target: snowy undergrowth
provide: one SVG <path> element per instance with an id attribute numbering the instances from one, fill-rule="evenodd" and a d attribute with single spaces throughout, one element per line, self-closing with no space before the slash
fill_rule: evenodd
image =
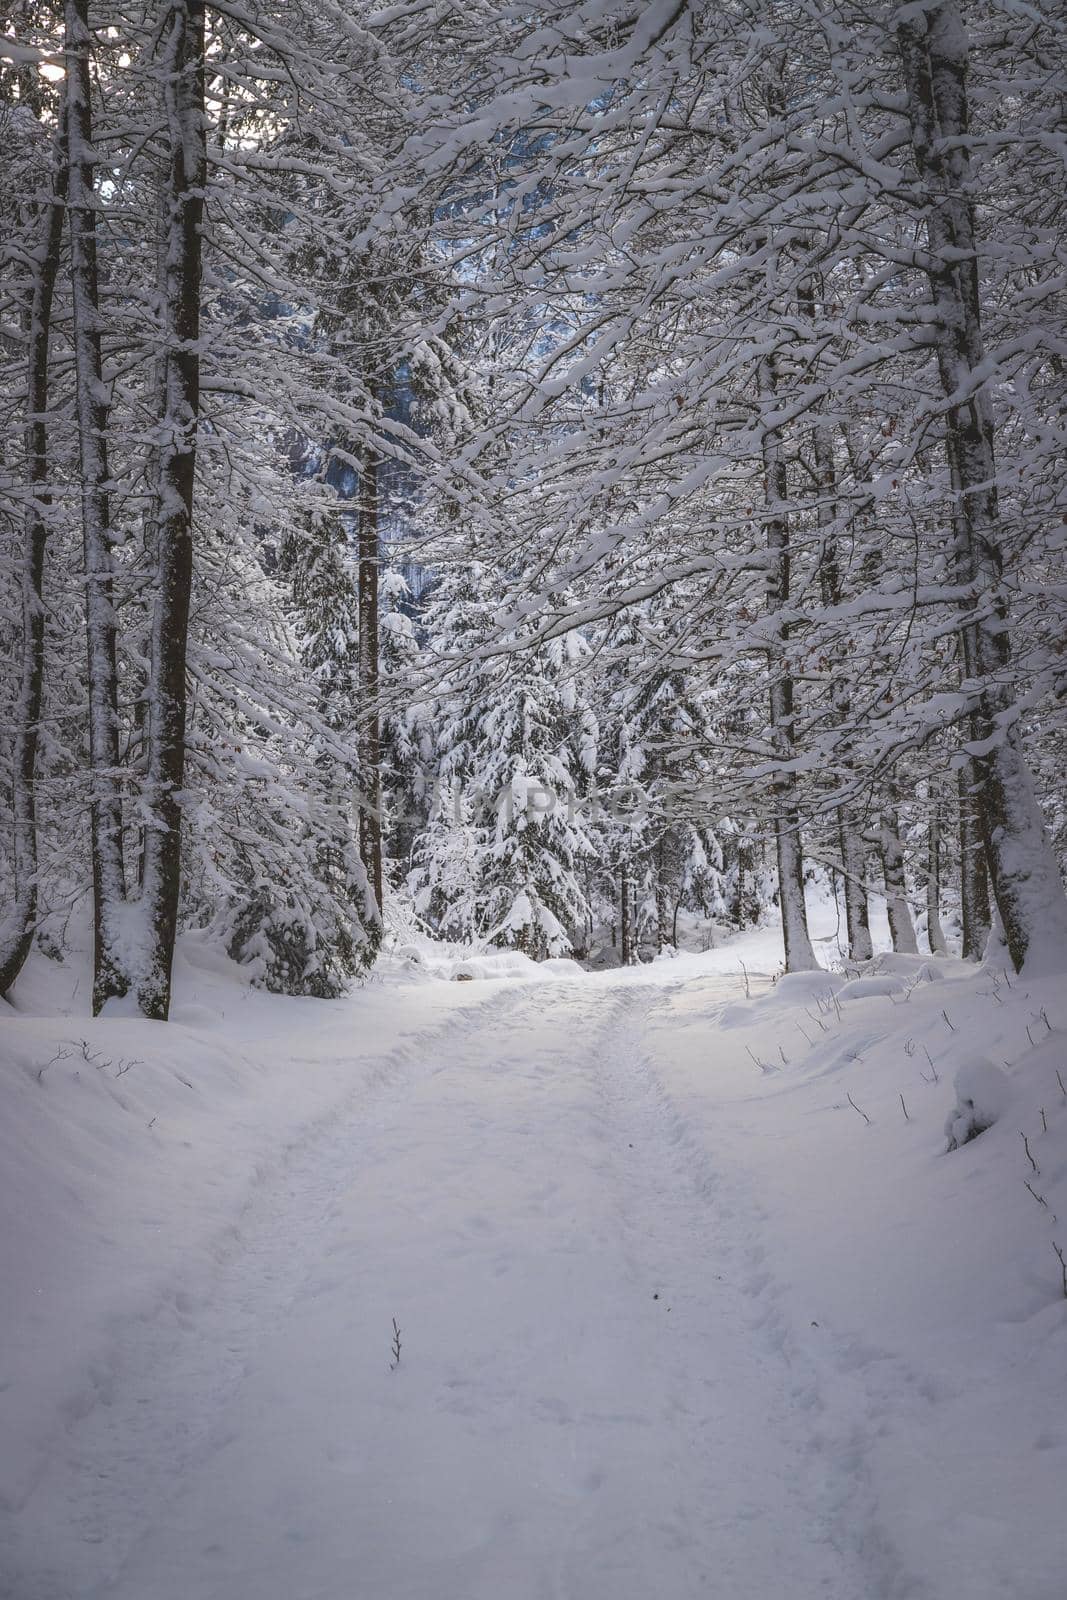
<path id="1" fill-rule="evenodd" d="M 1067 1332 L 1067 1285 L 1057 1247 L 1067 1248 L 1067 1011 L 1062 978 L 1028 982 L 990 966 L 978 971 L 957 961 L 882 955 L 862 973 L 801 974 L 723 1006 L 717 977 L 687 983 L 657 1009 L 649 1044 L 680 1131 L 712 1154 L 727 1245 L 763 1325 L 799 1374 L 813 1369 L 815 1381 L 799 1380 L 798 1403 L 810 1408 L 812 1449 L 839 1452 L 863 1485 L 872 1535 L 888 1555 L 882 1593 L 1051 1599 L 1061 1594 L 1062 1485 L 1067 1479 L 1067 1431 L 1058 1412 Z"/>
<path id="2" fill-rule="evenodd" d="M 597 975 L 434 946 L 392 950 L 375 980 L 338 1002 L 294 1001 L 249 990 L 242 974 L 195 937 L 184 942 L 173 1024 L 86 1017 L 84 965 L 36 962 L 2 1024 L 0 1179 L 4 1195 L 1 1503 L 23 1564 L 60 1506 L 100 1494 L 112 1565 L 142 1532 L 123 1481 L 144 1473 L 129 1419 L 164 1380 L 131 1378 L 130 1351 L 176 1348 L 180 1380 L 171 1404 L 177 1441 L 212 1418 L 196 1377 L 215 1324 L 235 1350 L 210 1369 L 229 1414 L 240 1417 L 248 1340 L 273 1339 L 284 1448 L 324 1494 L 343 1491 L 324 1470 L 306 1407 L 333 1414 L 344 1369 L 346 1472 L 384 1477 L 357 1556 L 402 1573 L 410 1519 L 461 1528 L 473 1495 L 499 1494 L 497 1528 L 515 1527 L 538 1548 L 558 1511 L 555 1394 L 567 1392 L 567 1448 L 583 1466 L 563 1500 L 584 1509 L 571 1559 L 593 1600 L 650 1593 L 617 1560 L 597 1569 L 592 1551 L 619 1541 L 641 1499 L 642 1459 L 675 1476 L 658 1493 L 666 1543 L 652 1529 L 642 1559 L 672 1574 L 671 1600 L 701 1592 L 696 1549 L 730 1569 L 736 1595 L 755 1595 L 779 1560 L 804 1544 L 809 1513 L 820 1544 L 794 1594 L 959 1600 L 1059 1600 L 1067 1429 L 1059 1418 L 1067 1308 L 1056 1245 L 1067 1248 L 1067 1011 L 1062 980 L 1021 981 L 995 967 L 882 954 L 865 968 L 779 978 L 780 935 L 763 928 L 712 950 Z M 434 1572 L 431 1538 L 417 1557 L 445 1600 L 539 1594 L 536 1564 L 520 1579 L 505 1543 L 486 1547 L 483 1589 Z M 409 1392 L 326 1324 L 353 1318 L 380 1354 L 382 1280 L 402 1310 Z M 217 1588 L 206 1535 L 196 1581 L 175 1568 L 175 1594 L 244 1596 L 246 1552 L 230 1548 L 234 1581 Z M 305 1339 L 337 1342 L 336 1358 L 296 1401 L 285 1386 Z M 355 1233 L 329 1242 L 352 1139 L 365 1146 L 348 1206 Z M 864 1586 L 817 1587 L 827 1546 L 867 1573 Z M 253 1501 L 265 1447 L 251 1420 L 235 1448 Z M 606 1339 L 614 1352 L 609 1399 L 583 1408 L 584 1361 L 600 1383 Z M 464 1454 L 469 1480 L 418 1468 L 428 1427 L 443 1461 Z M 198 1506 L 195 1473 L 182 1476 L 192 1538 L 220 1488 L 209 1478 Z M 812 1479 L 781 1533 L 779 1497 L 798 1472 Z M 68 1570 L 89 1572 L 92 1561 L 75 1527 L 66 1540 Z M 813 908 L 824 960 L 836 949 L 826 905 Z M 285 1453 L 261 1471 L 279 1495 L 290 1478 Z M 756 1534 L 732 1501 L 759 1504 L 768 1526 Z M 522 1488 L 524 1451 L 539 1462 L 537 1494 Z M 516 1466 L 497 1488 L 501 1428 Z M 286 1256 L 270 1257 L 276 1225 L 298 1241 Z M 321 1510 L 323 1572 L 338 1525 Z M 164 1462 L 145 1514 L 172 1492 Z M 415 1472 L 426 1506 L 408 1507 L 403 1487 Z M 105 1415 L 133 1466 L 111 1458 Z M 284 1281 L 256 1286 L 259 1258 Z M 288 1223 L 291 1184 L 308 1215 Z M 637 1453 L 622 1471 L 618 1429 Z M 296 1291 L 305 1273 L 327 1299 Z"/>
<path id="3" fill-rule="evenodd" d="M 485 1003 L 485 985 L 411 983 L 400 961 L 383 960 L 382 973 L 344 999 L 325 1001 L 280 997 L 250 988 L 245 973 L 193 934 L 181 941 L 171 1022 L 163 1026 L 133 1017 L 88 1017 L 88 967 L 84 956 L 73 955 L 64 966 L 35 956 L 20 982 L 16 1005 L 0 1018 L 0 1197 L 5 1223 L 0 1242 L 3 1324 L 0 1342 L 0 1509 L 18 1510 L 56 1436 L 111 1393 L 108 1353 L 117 1329 L 131 1317 L 181 1319 L 188 1296 L 240 1246 L 241 1214 L 252 1191 L 277 1181 L 290 1151 L 351 1097 L 368 1096 L 393 1065 L 393 1055 L 459 1010 Z"/>

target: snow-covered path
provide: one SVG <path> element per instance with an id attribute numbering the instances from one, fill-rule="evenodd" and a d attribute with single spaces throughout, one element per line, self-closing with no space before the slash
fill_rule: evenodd
<path id="1" fill-rule="evenodd" d="M 685 1600 L 691 1596 L 848 1600 L 885 1591 L 860 1551 L 864 1541 L 861 1467 L 811 1444 L 805 1414 L 811 1376 L 788 1365 L 738 1263 L 711 1160 L 665 1095 L 643 1041 L 649 1013 L 672 1004 L 671 987 L 582 983 L 507 987 L 397 1050 L 365 1092 L 292 1152 L 279 1180 L 260 1188 L 210 1289 L 126 1329 L 98 1403 L 71 1431 L 19 1520 L 18 1600 L 563 1600 Z M 392 1317 L 401 1328 L 400 1366 L 391 1371 Z"/>

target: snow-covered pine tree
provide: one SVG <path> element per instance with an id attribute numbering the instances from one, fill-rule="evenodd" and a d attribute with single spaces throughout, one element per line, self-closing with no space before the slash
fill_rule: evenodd
<path id="1" fill-rule="evenodd" d="M 194 603 L 199 619 L 189 653 L 195 688 L 188 754 L 197 801 L 189 812 L 186 917 L 214 928 L 235 959 L 250 964 L 255 980 L 280 992 L 333 996 L 374 958 L 378 925 L 356 844 L 352 739 L 338 723 L 345 666 L 345 573 L 328 505 L 315 517 L 293 489 L 287 529 L 300 554 L 287 550 L 285 569 L 271 574 L 262 570 L 262 530 L 245 501 L 243 517 L 231 515 L 227 547 L 203 546 Z M 244 499 L 230 483 L 231 507 Z M 210 603 L 198 609 L 201 584 Z"/>
<path id="2" fill-rule="evenodd" d="M 467 554 L 439 562 L 439 573 L 427 597 L 422 619 L 426 637 L 425 655 L 430 682 L 416 693 L 413 711 L 421 725 L 433 728 L 428 776 L 430 781 L 426 827 L 414 844 L 408 883 L 417 910 L 441 935 L 465 942 L 484 937 L 488 930 L 482 887 L 482 866 L 488 830 L 474 786 L 481 732 L 477 654 L 488 636 L 492 611 L 483 564 Z"/>
<path id="3" fill-rule="evenodd" d="M 707 708 L 697 687 L 700 676 L 672 663 L 666 613 L 655 604 L 632 608 L 614 621 L 599 657 L 602 701 L 601 784 L 608 793 L 601 833 L 608 838 L 608 852 L 616 867 L 614 897 L 628 924 L 620 930 L 619 947 L 623 961 L 634 958 L 640 945 L 660 950 L 676 941 L 679 911 L 686 908 L 711 918 L 728 915 L 721 877 L 723 857 L 710 812 L 708 756 L 713 742 Z"/>
<path id="4" fill-rule="evenodd" d="M 489 820 L 489 836 L 483 862 L 482 892 L 493 941 L 539 959 L 569 954 L 586 921 L 587 910 L 581 863 L 593 850 L 582 811 L 588 788 L 588 774 L 575 762 L 572 739 L 575 723 L 574 689 L 565 637 L 547 642 L 540 650 L 492 660 L 477 674 L 482 723 L 475 747 L 472 780 Z"/>
<path id="5" fill-rule="evenodd" d="M 360 775 L 355 724 L 357 705 L 358 602 L 346 519 L 331 499 L 300 492 L 294 496 L 293 515 L 279 542 L 278 571 L 291 587 L 290 609 L 299 657 L 314 696 L 316 721 L 301 787 L 302 808 L 292 823 L 304 872 L 274 880 L 250 868 L 241 906 L 234 916 L 228 946 L 237 960 L 258 960 L 264 984 L 279 991 L 325 997 L 339 993 L 351 976 L 365 969 L 373 959 L 380 935 L 380 921 L 359 849 L 358 828 Z"/>
<path id="6" fill-rule="evenodd" d="M 413 886 L 417 904 L 440 930 L 474 932 L 539 959 L 571 952 L 575 936 L 583 937 L 587 913 L 582 861 L 593 849 L 581 809 L 589 794 L 595 763 L 595 722 L 582 697 L 579 673 L 585 648 L 580 640 L 562 637 L 531 653 L 498 636 L 494 621 L 499 606 L 487 588 L 485 571 L 478 561 L 456 561 L 446 569 L 426 610 L 427 657 L 442 673 L 434 692 L 434 715 L 437 722 L 437 792 L 426 832 L 417 849 Z"/>
<path id="7" fill-rule="evenodd" d="M 53 430 L 48 425 L 51 367 L 52 314 L 61 261 L 68 181 L 65 98 L 48 109 L 55 125 L 51 134 L 39 119 L 47 99 L 44 81 L 23 70 L 11 85 L 6 74 L 0 80 L 0 138 L 9 154 L 2 197 L 5 243 L 0 253 L 0 277 L 7 286 L 0 304 L 25 336 L 22 472 L 5 478 L 1 489 L 12 525 L 21 529 L 19 619 L 10 636 L 10 659 L 18 663 L 18 689 L 5 721 L 13 731 L 9 774 L 12 820 L 11 878 L 0 928 L 0 997 L 4 997 L 19 975 L 33 942 L 39 901 L 37 795 L 40 725 L 45 683 L 45 561 L 53 493 L 50 479 L 57 469 Z M 6 91 L 14 86 L 18 92 L 10 99 Z"/>
<path id="8" fill-rule="evenodd" d="M 418 688 L 420 652 L 409 585 L 398 564 L 385 566 L 378 589 L 382 607 L 379 630 L 381 686 L 381 743 L 384 835 L 388 874 L 394 883 L 402 882 L 412 867 L 412 845 L 428 821 L 434 774 L 434 729 L 430 711 Z"/>

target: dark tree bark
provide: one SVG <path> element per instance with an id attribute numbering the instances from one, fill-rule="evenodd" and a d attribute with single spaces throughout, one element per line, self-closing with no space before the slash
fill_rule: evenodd
<path id="1" fill-rule="evenodd" d="M 44 681 L 44 571 L 52 496 L 49 488 L 48 427 L 49 353 L 53 298 L 60 264 L 69 174 L 65 106 L 61 113 L 50 200 L 39 220 L 39 243 L 26 313 L 28 342 L 25 446 L 27 495 L 21 579 L 22 627 L 19 686 L 12 756 L 14 898 L 0 926 L 0 996 L 5 996 L 18 976 L 31 949 L 37 908 L 37 870 L 36 785 L 39 727 Z"/>
<path id="2" fill-rule="evenodd" d="M 820 591 L 824 605 L 836 606 L 844 599 L 835 528 L 837 509 L 837 477 L 834 461 L 832 433 L 821 423 L 813 431 L 813 453 L 818 501 L 817 522 L 820 532 L 819 563 Z M 856 962 L 869 960 L 873 955 L 865 870 L 866 851 L 862 844 L 858 821 L 847 805 L 836 808 L 846 911 L 846 927 L 850 958 Z M 835 718 L 841 725 L 847 722 L 850 710 L 846 673 L 836 673 L 832 694 Z M 847 742 L 841 752 L 841 765 L 847 781 L 854 768 Z M 809 291 L 809 303 L 814 313 L 815 290 L 813 285 Z"/>
<path id="3" fill-rule="evenodd" d="M 933 327 L 941 387 L 946 400 L 947 449 L 957 490 L 960 567 L 973 586 L 982 619 L 963 625 L 961 642 L 967 677 L 981 684 L 974 718 L 976 791 L 990 881 L 1011 958 L 1017 970 L 1029 962 L 1057 969 L 1067 951 L 1067 900 L 1024 755 L 1018 725 L 1010 714 L 1013 701 L 1006 609 L 1002 597 L 1003 555 L 1000 540 L 993 416 L 987 382 L 981 375 L 985 357 L 981 320 L 978 250 L 968 148 L 970 128 L 966 86 L 968 44 L 958 6 L 948 2 L 911 14 L 897 28 L 916 170 L 923 190 L 921 204 L 933 266 L 928 275 L 936 316 Z"/>
<path id="4" fill-rule="evenodd" d="M 900 838 L 899 819 L 894 806 L 883 812 L 878 837 L 879 851 L 882 863 L 889 924 L 893 948 L 897 953 L 918 954 L 918 946 L 907 893 L 903 847 Z"/>
<path id="5" fill-rule="evenodd" d="M 958 780 L 962 948 L 963 959 L 982 961 L 991 929 L 989 884 L 985 852 L 975 793 L 977 782 L 970 762 L 959 769 Z"/>
<path id="6" fill-rule="evenodd" d="M 658 853 L 660 858 L 657 864 L 657 876 L 655 893 L 657 917 L 657 953 L 662 953 L 669 940 L 669 929 L 671 924 L 670 901 L 669 889 L 664 876 L 663 846 L 661 841 Z"/>
<path id="7" fill-rule="evenodd" d="M 147 571 L 154 576 L 158 571 L 159 516 L 161 507 L 160 484 L 161 442 L 157 438 L 149 444 L 145 459 L 145 479 L 152 488 L 146 499 L 143 521 L 143 541 Z M 167 256 L 169 245 L 169 220 L 167 166 L 161 162 L 156 179 L 155 282 L 156 298 L 155 313 L 162 328 L 166 322 Z M 133 710 L 134 717 L 129 762 L 143 785 L 147 787 L 150 725 L 149 700 L 151 689 L 151 659 L 141 691 L 135 699 Z M 152 364 L 150 403 L 153 415 L 164 417 L 167 403 L 165 350 L 160 345 Z M 137 887 L 143 896 L 145 874 L 147 830 L 142 819 L 138 829 Z M 151 642 L 146 653 L 150 658 Z"/>
<path id="8" fill-rule="evenodd" d="M 636 953 L 634 921 L 632 899 L 632 883 L 624 867 L 620 872 L 620 957 L 622 966 L 634 965 Z"/>
<path id="9" fill-rule="evenodd" d="M 733 911 L 734 920 L 739 928 L 743 928 L 750 919 L 748 899 L 748 880 L 755 867 L 753 843 L 750 836 L 739 832 L 737 836 L 737 877 Z"/>
<path id="10" fill-rule="evenodd" d="M 91 850 L 94 906 L 94 968 L 92 1007 L 96 1015 L 109 998 L 125 995 L 130 985 L 121 930 L 126 897 L 119 764 L 118 689 L 107 436 L 110 400 L 103 379 L 98 283 L 94 154 L 92 134 L 88 0 L 65 0 L 65 46 L 72 288 L 86 605 Z"/>
<path id="11" fill-rule="evenodd" d="M 165 407 L 160 458 L 156 564 L 157 586 L 151 646 L 147 790 L 150 814 L 144 845 L 143 897 L 148 945 L 137 994 L 144 1015 L 164 1021 L 169 1013 L 172 965 L 181 885 L 181 803 L 185 764 L 187 703 L 186 670 L 188 625 L 193 566 L 193 509 L 200 402 L 200 307 L 202 272 L 202 234 L 207 175 L 204 46 L 204 6 L 197 0 L 173 0 L 167 15 L 164 36 L 164 60 L 170 151 L 167 197 Z"/>
<path id="12" fill-rule="evenodd" d="M 781 616 L 790 592 L 790 533 L 787 509 L 787 471 L 779 430 L 764 427 L 763 455 L 768 561 L 767 608 L 775 630 L 775 646 L 769 650 L 771 735 L 780 769 L 772 787 L 775 799 L 774 822 L 786 972 L 818 968 L 807 926 L 799 808 L 796 801 L 796 777 L 785 769 L 794 754 L 794 687 L 786 659 L 790 629 Z M 772 406 L 778 388 L 774 357 L 765 357 L 760 367 L 760 397 L 766 410 Z"/>
<path id="13" fill-rule="evenodd" d="M 380 916 L 383 903 L 381 744 L 379 690 L 379 641 L 378 636 L 380 560 L 379 521 L 378 458 L 369 448 L 364 455 L 358 528 L 358 561 L 357 578 L 359 645 L 358 663 L 359 695 L 359 772 L 360 790 L 359 831 L 360 853 Z"/>
<path id="14" fill-rule="evenodd" d="M 931 782 L 928 799 L 929 811 L 927 842 L 926 896 L 928 940 L 932 954 L 947 955 L 947 944 L 940 918 L 941 884 L 941 829 L 939 799 L 936 787 Z"/>
<path id="15" fill-rule="evenodd" d="M 844 888 L 847 936 L 850 956 L 853 961 L 870 960 L 874 952 L 869 923 L 869 907 L 866 878 L 866 861 L 867 851 L 854 821 L 844 807 L 838 809 L 839 840 Z"/>

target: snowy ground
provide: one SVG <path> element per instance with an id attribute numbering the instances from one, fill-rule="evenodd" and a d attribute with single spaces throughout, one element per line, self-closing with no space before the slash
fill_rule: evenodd
<path id="1" fill-rule="evenodd" d="M 19 1016 L 3 1019 L 1 1171 L 7 1216 L 0 1388 L 0 1593 L 21 1600 L 397 1600 L 878 1600 L 1064 1600 L 1067 1310 L 1052 1241 L 1067 1241 L 1067 1010 L 1060 984 L 1023 987 L 951 962 L 881 961 L 881 977 L 771 980 L 778 936 L 761 932 L 717 950 L 615 975 L 519 974 L 462 983 L 396 973 L 326 1006 L 252 995 L 189 942 L 174 1027 L 53 1014 L 58 969 L 37 968 Z M 956 1069 L 980 1059 L 1007 1069 L 999 1122 L 964 1149 L 943 1153 Z M 400 1365 L 391 1365 L 392 1318 L 400 1327 Z"/>

